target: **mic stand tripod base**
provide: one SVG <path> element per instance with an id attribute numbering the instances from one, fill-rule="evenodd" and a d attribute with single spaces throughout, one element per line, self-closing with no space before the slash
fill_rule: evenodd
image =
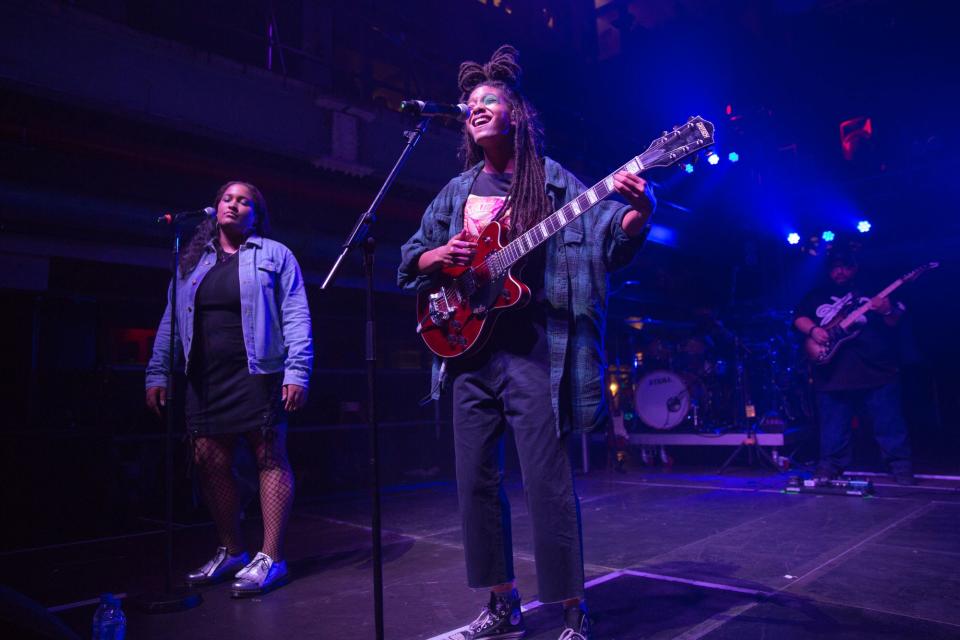
<path id="1" fill-rule="evenodd" d="M 756 461 L 760 461 L 779 473 L 781 469 L 766 450 L 760 445 L 755 424 L 752 424 L 747 430 L 744 439 L 730 455 L 717 472 L 718 474 L 723 473 L 730 464 L 736 459 L 740 452 L 746 450 L 748 454 L 748 461 L 752 467 Z"/>
<path id="2" fill-rule="evenodd" d="M 202 595 L 197 591 L 184 587 L 180 587 L 168 591 L 158 592 L 148 592 L 129 597 L 128 601 L 132 609 L 149 614 L 161 614 L 181 612 L 199 606 L 202 602 Z"/>

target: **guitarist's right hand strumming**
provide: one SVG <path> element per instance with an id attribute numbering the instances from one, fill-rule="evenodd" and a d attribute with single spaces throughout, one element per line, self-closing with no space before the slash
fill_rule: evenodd
<path id="1" fill-rule="evenodd" d="M 466 266 L 470 264 L 476 252 L 478 242 L 467 239 L 466 230 L 462 230 L 445 244 L 423 253 L 418 260 L 418 268 L 421 273 L 428 274 L 445 267 L 460 266 Z"/>
<path id="2" fill-rule="evenodd" d="M 820 345 L 824 345 L 828 343 L 830 339 L 827 331 L 819 326 L 814 326 L 810 333 L 809 337 Z"/>

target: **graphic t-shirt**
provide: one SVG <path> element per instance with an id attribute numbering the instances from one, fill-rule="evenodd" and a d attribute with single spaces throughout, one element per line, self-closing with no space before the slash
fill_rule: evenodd
<path id="1" fill-rule="evenodd" d="M 832 360 L 824 365 L 813 367 L 814 387 L 820 391 L 829 391 L 871 388 L 890 383 L 895 379 L 899 368 L 899 361 L 897 329 L 886 325 L 879 313 L 869 311 L 849 329 L 862 331 L 858 336 L 840 345 Z M 875 289 L 862 289 L 856 281 L 840 286 L 832 282 L 813 290 L 802 300 L 796 311 L 796 317 L 804 316 L 823 326 L 829 324 L 848 304 L 854 309 L 869 301 L 871 297 L 866 293 Z"/>
<path id="2" fill-rule="evenodd" d="M 469 240 L 475 240 L 491 221 L 496 220 L 502 224 L 506 229 L 510 229 L 510 209 L 504 210 L 507 195 L 513 178 L 513 173 L 496 174 L 482 171 L 475 180 L 464 207 L 464 229 Z"/>
<path id="3" fill-rule="evenodd" d="M 546 326 L 546 314 L 543 305 L 537 302 L 544 300 L 544 246 L 534 250 L 512 268 L 513 275 L 530 288 L 532 296 L 526 307 L 504 312 L 496 322 L 495 329 L 485 350 L 499 349 L 526 354 L 539 337 L 533 325 Z M 508 231 L 512 227 L 507 197 L 513 178 L 513 173 L 498 174 L 481 171 L 474 182 L 464 207 L 464 229 L 469 239 L 476 239 L 491 221 L 497 220 Z M 510 237 L 505 234 L 504 241 Z"/>
<path id="4" fill-rule="evenodd" d="M 470 239 L 476 239 L 491 221 L 496 220 L 509 232 L 511 225 L 511 212 L 506 200 L 513 177 L 512 173 L 497 174 L 481 171 L 474 182 L 464 208 L 464 228 Z M 513 267 L 512 273 L 531 289 L 533 301 L 541 299 L 544 282 L 544 248 L 542 244 Z"/>

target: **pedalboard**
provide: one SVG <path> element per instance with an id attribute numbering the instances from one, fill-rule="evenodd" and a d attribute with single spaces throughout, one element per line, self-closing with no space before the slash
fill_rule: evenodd
<path id="1" fill-rule="evenodd" d="M 807 479 L 799 476 L 789 476 L 784 492 L 791 493 L 842 495 L 860 497 L 869 497 L 874 495 L 874 487 L 872 481 L 858 478 L 840 479 L 819 478 L 815 477 Z"/>

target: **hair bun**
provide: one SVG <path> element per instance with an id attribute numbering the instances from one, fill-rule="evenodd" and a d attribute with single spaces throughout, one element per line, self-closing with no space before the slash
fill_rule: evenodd
<path id="1" fill-rule="evenodd" d="M 464 96 L 468 95 L 475 88 L 486 82 L 499 81 L 515 89 L 519 88 L 522 70 L 519 64 L 519 53 L 516 48 L 510 45 L 501 45 L 493 54 L 487 64 L 481 65 L 473 61 L 465 61 L 460 65 L 458 77 L 458 84 Z"/>
<path id="2" fill-rule="evenodd" d="M 490 80 L 499 80 L 514 87 L 518 87 L 522 74 L 522 70 L 519 64 L 519 52 L 512 45 L 502 45 L 493 54 L 489 62 L 484 66 L 484 70 Z"/>

